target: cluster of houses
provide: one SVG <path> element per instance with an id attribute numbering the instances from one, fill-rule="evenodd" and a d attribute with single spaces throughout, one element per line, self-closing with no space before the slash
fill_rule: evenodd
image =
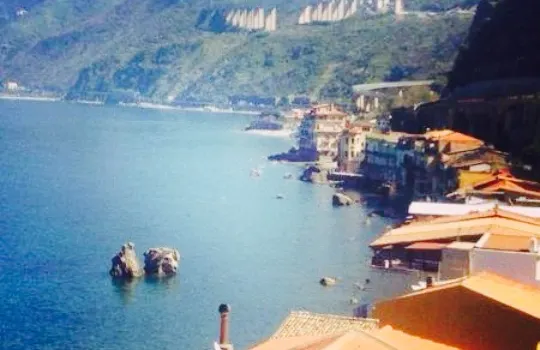
<path id="1" fill-rule="evenodd" d="M 440 280 L 456 278 L 486 270 L 540 287 L 540 183 L 513 176 L 509 169 L 508 155 L 495 149 L 477 138 L 450 130 L 432 130 L 419 135 L 391 131 L 388 117 L 374 121 L 356 120 L 332 103 L 314 106 L 305 116 L 299 126 L 298 145 L 301 152 L 317 154 L 319 162 L 334 162 L 337 172 L 362 176 L 365 182 L 386 186 L 390 193 L 407 193 L 412 200 L 407 220 L 401 225 L 383 234 L 371 244 L 374 254 L 372 264 L 390 269 L 420 270 L 436 272 Z"/>
<path id="2" fill-rule="evenodd" d="M 533 349 L 540 345 L 540 200 L 540 183 L 519 178 L 511 173 L 508 155 L 495 149 L 481 140 L 452 130 L 431 130 L 421 134 L 410 134 L 391 131 L 389 117 L 368 121 L 355 119 L 333 104 L 316 105 L 301 119 L 298 135 L 299 150 L 316 152 L 318 162 L 335 161 L 338 171 L 361 175 L 367 181 L 386 185 L 397 193 L 408 192 L 412 200 L 407 219 L 401 224 L 384 232 L 371 243 L 373 268 L 387 271 L 412 272 L 417 271 L 428 279 L 413 287 L 413 293 L 377 303 L 371 311 L 372 318 L 342 318 L 332 315 L 320 315 L 303 312 L 291 314 L 276 333 L 268 340 L 253 348 L 259 350 L 275 348 L 286 349 L 348 349 L 359 348 L 388 349 Z"/>
<path id="3" fill-rule="evenodd" d="M 296 349 L 313 350 L 348 350 L 359 349 L 382 350 L 457 350 L 462 349 L 491 350 L 523 349 L 529 350 L 540 349 L 540 289 L 487 272 L 482 272 L 463 278 L 451 280 L 443 285 L 435 285 L 429 284 L 427 288 L 388 300 L 378 302 L 368 316 L 362 315 L 345 316 L 329 314 L 322 314 L 305 311 L 291 311 L 272 336 L 250 347 L 251 350 L 292 350 Z M 228 333 L 229 307 L 220 307 L 221 324 L 219 342 L 215 344 L 215 350 L 233 350 Z"/>

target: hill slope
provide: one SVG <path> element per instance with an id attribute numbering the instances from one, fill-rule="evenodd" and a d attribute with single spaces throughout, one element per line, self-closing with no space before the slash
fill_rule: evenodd
<path id="1" fill-rule="evenodd" d="M 31 87 L 69 93 L 72 98 L 127 100 L 132 99 L 225 102 L 235 96 L 285 97 L 292 95 L 305 95 L 325 99 L 347 96 L 350 92 L 350 85 L 374 80 L 436 77 L 448 70 L 467 31 L 472 16 L 465 14 L 442 14 L 434 16 L 408 16 L 398 22 L 390 15 L 365 18 L 359 16 L 331 25 L 295 26 L 294 22 L 299 8 L 311 2 L 275 0 L 252 1 L 122 0 L 61 0 L 33 0 L 26 16 L 9 20 L 2 25 L 3 34 L 0 40 L 0 79 L 13 79 Z M 278 6 L 280 26 L 274 33 L 214 32 L 202 29 L 198 22 L 202 11 L 257 5 Z M 410 9 L 434 9 L 428 1 L 416 0 L 410 3 Z M 438 2 L 437 11 L 456 6 L 456 1 Z M 22 0 L 15 5 L 23 6 L 26 1 Z M 459 1 L 466 5 L 472 1 Z"/>

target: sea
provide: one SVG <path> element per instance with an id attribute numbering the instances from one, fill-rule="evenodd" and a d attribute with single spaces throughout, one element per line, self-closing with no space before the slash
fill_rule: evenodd
<path id="1" fill-rule="evenodd" d="M 246 349 L 271 335 L 292 309 L 351 316 L 355 306 L 389 297 L 401 292 L 411 277 L 391 275 L 371 268 L 369 243 L 393 222 L 376 216 L 367 223 L 366 216 L 372 209 L 360 204 L 336 209 L 330 204 L 334 188 L 324 185 L 313 185 L 296 180 L 302 169 L 300 165 L 271 163 L 266 160 L 267 155 L 288 150 L 295 141 L 287 138 L 252 135 L 241 130 L 254 117 L 235 114 L 143 109 L 113 106 L 78 105 L 73 103 L 0 100 L 0 349 L 212 349 L 219 332 L 218 306 L 224 302 L 230 305 L 230 338 L 236 349 Z M 152 247 L 168 246 L 178 249 L 181 255 L 179 274 L 171 278 L 142 278 L 130 283 L 112 280 L 109 274 L 111 259 L 125 242 L 133 242 L 141 262 L 144 251 Z M 318 282 L 322 276 L 337 277 L 338 284 L 323 288 Z M 260 176 L 252 176 L 252 169 L 260 170 Z"/>

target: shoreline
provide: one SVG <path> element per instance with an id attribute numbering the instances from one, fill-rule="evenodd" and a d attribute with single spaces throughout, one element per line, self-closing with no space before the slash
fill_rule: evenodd
<path id="1" fill-rule="evenodd" d="M 173 110 L 195 112 L 197 112 L 235 114 L 252 115 L 257 115 L 261 112 L 241 110 L 223 109 L 216 108 L 192 107 L 186 107 L 176 106 L 163 104 L 145 103 L 147 102 L 139 103 L 122 103 L 122 102 L 117 105 L 124 107 L 139 108 L 144 109 L 167 110 Z"/>
<path id="2" fill-rule="evenodd" d="M 32 96 L 24 96 L 14 95 L 4 94 L 0 94 L 0 99 L 7 100 L 13 100 L 30 101 L 34 101 L 53 102 L 57 102 L 62 101 L 62 99 L 57 97 L 52 97 Z"/>
<path id="3" fill-rule="evenodd" d="M 255 129 L 253 130 L 244 130 L 245 133 L 254 135 L 263 136 L 273 137 L 286 138 L 292 138 L 295 131 L 291 130 L 259 130 Z"/>
<path id="4" fill-rule="evenodd" d="M 114 105 L 115 106 L 135 108 L 161 110 L 172 110 L 194 112 L 219 113 L 224 114 L 258 115 L 261 113 L 257 111 L 222 109 L 213 107 L 209 108 L 199 107 L 185 107 L 162 104 L 146 103 L 147 102 L 139 103 L 130 103 L 120 102 Z M 84 105 L 90 105 L 105 106 L 106 104 L 100 101 L 78 100 L 66 100 L 60 97 L 29 96 L 13 95 L 0 93 L 0 100 L 25 101 L 54 102 L 66 102 Z"/>

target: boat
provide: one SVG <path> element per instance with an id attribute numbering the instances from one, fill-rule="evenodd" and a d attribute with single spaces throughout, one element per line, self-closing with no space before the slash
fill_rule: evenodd
<path id="1" fill-rule="evenodd" d="M 284 175 L 284 179 L 292 179 L 293 177 L 294 176 L 290 173 L 288 173 Z"/>
<path id="2" fill-rule="evenodd" d="M 250 175 L 250 176 L 255 177 L 259 177 L 261 175 L 261 171 L 259 169 L 255 168 L 251 170 Z"/>
<path id="3" fill-rule="evenodd" d="M 276 194 L 276 199 L 284 199 L 284 196 L 282 194 L 278 194 L 277 196 Z"/>

